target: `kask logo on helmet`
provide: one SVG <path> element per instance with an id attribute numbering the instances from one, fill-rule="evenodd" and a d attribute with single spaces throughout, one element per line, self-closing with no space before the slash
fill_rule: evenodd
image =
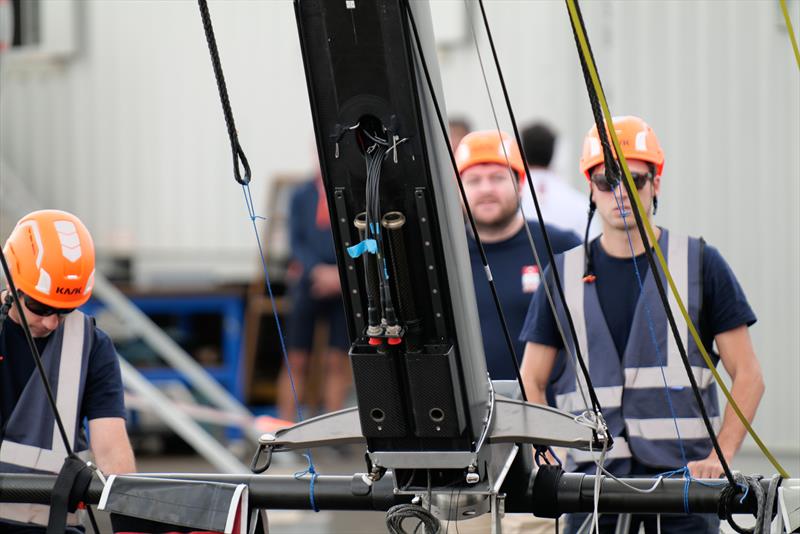
<path id="1" fill-rule="evenodd" d="M 57 287 L 55 292 L 57 293 L 55 294 L 68 295 L 76 295 L 80 294 L 80 288 L 69 288 Z"/>

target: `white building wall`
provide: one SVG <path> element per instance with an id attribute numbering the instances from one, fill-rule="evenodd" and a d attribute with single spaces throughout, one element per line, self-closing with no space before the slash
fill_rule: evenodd
<path id="1" fill-rule="evenodd" d="M 59 62 L 2 57 L 0 68 L 0 155 L 44 204 L 76 211 L 88 222 L 101 249 L 133 252 L 140 278 L 222 279 L 251 277 L 257 268 L 255 247 L 240 188 L 233 183 L 226 133 L 197 8 L 194 2 L 125 1 L 76 1 L 79 43 L 75 57 Z M 703 236 L 721 251 L 739 277 L 760 320 L 751 330 L 769 387 L 755 426 L 771 446 L 798 454 L 800 390 L 800 245 L 798 240 L 800 184 L 800 80 L 777 0 L 680 2 L 583 2 L 584 17 L 612 112 L 645 116 L 659 134 L 667 156 L 658 223 L 680 231 Z M 254 168 L 253 192 L 258 208 L 265 206 L 269 177 L 280 171 L 303 171 L 311 168 L 311 121 L 291 2 L 211 1 L 211 10 L 241 141 Z M 586 187 L 576 169 L 581 139 L 591 124 L 591 115 L 565 7 L 559 0 L 485 2 L 518 121 L 545 118 L 563 133 L 557 166 L 575 186 Z M 462 2 L 434 0 L 447 42 L 439 57 L 449 112 L 469 117 L 479 129 L 494 126 L 469 29 L 452 26 Z M 486 43 L 481 46 L 502 128 L 510 128 Z M 800 2 L 790 0 L 796 32 L 800 21 Z"/>

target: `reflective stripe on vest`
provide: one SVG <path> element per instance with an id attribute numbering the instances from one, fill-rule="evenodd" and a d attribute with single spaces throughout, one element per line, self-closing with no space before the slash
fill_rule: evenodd
<path id="1" fill-rule="evenodd" d="M 27 473 L 59 473 L 66 457 L 66 451 L 40 377 L 35 369 L 8 420 L 4 439 L 0 446 L 0 472 Z M 43 367 L 50 383 L 64 427 L 72 448 L 81 458 L 88 458 L 87 445 L 80 422 L 80 402 L 84 393 L 91 343 L 92 321 L 78 310 L 66 316 L 61 325 L 51 334 L 52 338 L 41 354 Z M 0 517 L 23 523 L 46 525 L 49 517 L 49 507 L 42 505 L 1 503 L 0 508 Z M 68 524 L 80 523 L 77 514 L 69 514 Z"/>
<path id="2" fill-rule="evenodd" d="M 643 283 L 644 289 L 638 300 L 625 352 L 620 358 L 599 303 L 596 287 L 583 281 L 584 248 L 579 246 L 558 257 L 555 263 L 563 277 L 565 298 L 573 319 L 579 344 L 610 430 L 614 436 L 624 436 L 606 456 L 611 459 L 634 458 L 641 463 L 655 467 L 675 468 L 683 465 L 676 429 L 680 432 L 688 461 L 705 457 L 710 452 L 711 446 L 675 341 L 671 333 L 657 290 L 652 269 L 648 271 Z M 694 323 L 698 324 L 702 297 L 700 243 L 697 239 L 673 235 L 663 229 L 659 242 L 667 254 L 668 265 L 674 281 Z M 717 429 L 719 425 L 719 409 L 712 377 L 688 332 L 688 326 L 670 292 L 669 302 L 706 407 Z M 574 373 L 574 366 L 568 364 L 554 383 L 556 406 L 577 415 L 586 409 L 578 387 L 585 387 L 582 375 Z M 570 451 L 570 466 L 585 471 L 590 470 L 591 454 Z M 660 348 L 660 356 L 654 349 L 647 311 L 653 322 L 653 332 Z M 666 395 L 665 378 L 676 417 L 673 421 Z M 562 320 L 567 319 L 560 305 L 557 312 Z M 566 351 L 560 350 L 558 358 L 566 358 Z"/>

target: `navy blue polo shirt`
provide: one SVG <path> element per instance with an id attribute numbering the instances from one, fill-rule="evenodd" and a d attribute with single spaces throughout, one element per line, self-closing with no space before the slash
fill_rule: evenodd
<path id="1" fill-rule="evenodd" d="M 703 294 L 700 318 L 700 324 L 696 326 L 706 349 L 711 352 L 714 336 L 743 325 L 750 326 L 756 322 L 756 317 L 747 300 L 741 286 L 727 263 L 716 248 L 706 245 L 703 254 Z M 640 292 L 634 269 L 634 261 L 630 258 L 619 258 L 610 256 L 604 251 L 599 239 L 595 239 L 590 246 L 598 298 L 611 335 L 620 355 L 624 353 Z M 550 307 L 543 294 L 537 294 L 533 299 L 520 337 L 521 341 L 528 341 L 559 348 L 564 347 Z M 648 271 L 649 265 L 645 253 L 634 258 L 643 281 Z M 544 278 L 550 281 L 552 274 L 548 268 Z"/>
<path id="2" fill-rule="evenodd" d="M 516 337 L 521 329 L 532 297 L 539 285 L 540 277 L 525 229 L 521 227 L 518 233 L 505 241 L 493 243 L 482 243 L 489 263 L 518 361 L 522 358 L 524 343 Z M 516 379 L 514 368 L 478 250 L 476 242 L 468 231 L 468 243 L 487 368 L 491 378 L 502 380 Z M 555 254 L 572 248 L 580 243 L 579 237 L 574 233 L 546 225 L 546 229 Z M 541 226 L 536 221 L 528 221 L 529 226 L 543 269 L 549 264 Z"/>
<path id="3" fill-rule="evenodd" d="M 80 408 L 81 418 L 95 419 L 105 417 L 125 417 L 124 396 L 117 353 L 110 338 L 98 328 L 94 328 L 92 333 L 93 337 L 93 348 L 90 354 L 86 386 Z M 36 370 L 22 327 L 8 317 L 4 322 L 0 334 L 0 409 L 0 429 L 4 425 L 14 408 L 26 384 Z M 41 355 L 51 336 L 34 339 Z"/>

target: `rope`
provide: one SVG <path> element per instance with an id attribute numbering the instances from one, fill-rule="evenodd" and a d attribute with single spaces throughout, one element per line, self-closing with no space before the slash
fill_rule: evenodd
<path id="1" fill-rule="evenodd" d="M 269 296 L 280 343 L 282 355 L 289 379 L 297 416 L 299 422 L 303 422 L 303 415 L 296 388 L 286 346 L 284 333 L 278 315 L 265 255 L 258 230 L 257 220 L 266 220 L 265 218 L 256 214 L 249 184 L 243 184 L 242 187 L 249 218 L 252 225 L 262 265 L 266 288 Z M 319 512 L 314 502 L 314 483 L 317 475 L 310 449 L 303 455 L 307 460 L 309 465 L 305 472 L 312 473 L 309 490 L 312 508 L 315 512 Z"/>
<path id="2" fill-rule="evenodd" d="M 315 469 L 310 452 L 310 451 L 303 455 L 307 460 L 308 464 L 306 469 L 302 471 L 294 473 L 294 478 L 299 479 L 308 474 L 310 474 L 309 497 L 311 509 L 315 512 L 319 512 L 320 511 L 316 504 L 314 491 L 315 481 L 318 475 Z"/>
<path id="3" fill-rule="evenodd" d="M 8 293 L 0 309 L 0 330 L 12 305 L 15 306 L 26 340 L 35 363 L 38 374 L 44 387 L 49 406 L 53 414 L 67 457 L 75 458 L 83 462 L 75 454 L 65 430 L 53 393 L 52 389 L 43 366 L 42 360 L 31 333 L 26 316 L 22 308 L 20 296 L 10 272 L 4 251 L 0 248 L 0 261 L 4 275 L 8 285 Z M 95 533 L 100 534 L 91 506 L 87 506 L 86 510 Z M 0 438 L 0 446 L 2 443 L 2 438 Z"/>
<path id="4" fill-rule="evenodd" d="M 298 421 L 302 422 L 303 418 L 298 396 L 292 373 L 282 327 L 279 319 L 263 246 L 259 234 L 257 220 L 267 220 L 256 214 L 254 203 L 249 186 L 251 175 L 251 171 L 246 157 L 238 139 L 231 107 L 208 8 L 207 0 L 198 0 L 199 7 L 222 106 L 233 156 L 234 178 L 242 187 L 247 213 L 252 225 L 263 270 L 264 277 L 280 342 L 283 359 L 286 366 L 296 410 Z M 314 485 L 316 474 L 310 449 L 305 455 L 309 464 L 306 472 L 311 473 L 310 486 L 309 490 L 312 507 L 315 511 L 319 511 L 314 502 Z M 244 176 L 240 175 L 239 163 L 244 167 Z"/>
<path id="5" fill-rule="evenodd" d="M 230 140 L 235 180 L 242 185 L 248 185 L 252 176 L 249 164 L 244 152 L 239 142 L 221 63 L 208 7 L 207 0 L 198 0 L 198 4 L 212 63 L 229 138 Z M 244 169 L 244 177 L 240 171 L 240 163 Z"/>
<path id="6" fill-rule="evenodd" d="M 475 241 L 491 292 L 494 304 L 502 326 L 505 342 L 509 350 L 513 355 L 516 362 L 516 355 L 513 342 L 510 334 L 485 251 L 482 242 L 478 233 L 476 224 L 466 195 L 452 148 L 449 142 L 448 132 L 433 84 L 424 54 L 416 23 L 411 9 L 408 0 L 404 0 L 403 4 L 408 15 L 416 47 L 439 124 L 456 178 L 456 182 L 458 186 L 471 230 Z M 526 402 L 527 398 L 520 374 L 517 378 L 521 391 L 522 397 Z"/>
<path id="7" fill-rule="evenodd" d="M 800 70 L 800 51 L 798 48 L 798 44 L 794 34 L 793 28 L 790 17 L 788 11 L 786 0 L 780 0 L 781 8 L 786 25 L 787 30 L 793 49 L 793 50 L 798 67 Z"/>
<path id="8" fill-rule="evenodd" d="M 529 168 L 524 164 L 527 182 L 533 198 L 538 221 L 541 226 L 546 250 L 552 268 L 553 278 L 561 303 L 564 309 L 573 342 L 575 347 L 576 357 L 588 388 L 589 395 L 593 408 L 597 414 L 599 419 L 602 419 L 602 409 L 592 384 L 590 375 L 581 352 L 572 316 L 567 305 L 562 285 L 555 264 L 555 259 L 551 243 L 545 227 L 541 210 Z M 515 139 L 520 150 L 523 161 L 527 160 L 520 134 L 501 67 L 486 13 L 483 0 L 479 0 L 479 6 L 501 86 L 513 128 Z M 607 439 L 612 440 L 611 434 L 607 432 Z M 554 316 L 558 316 L 554 307 L 553 307 Z"/>
<path id="9" fill-rule="evenodd" d="M 789 478 L 788 474 L 759 437 L 741 411 L 721 377 L 707 352 L 687 311 L 667 266 L 666 261 L 650 224 L 623 154 L 614 128 L 608 128 L 617 154 L 624 173 L 626 188 L 636 207 L 634 214 L 652 267 L 655 273 L 655 262 L 646 240 L 647 236 L 655 252 L 666 279 L 693 338 L 705 362 L 734 412 L 763 453 L 784 478 Z M 599 79 L 594 62 L 590 55 L 582 19 L 579 13 L 579 8 L 575 0 L 566 0 L 573 27 L 580 44 L 579 51 L 586 61 L 592 84 L 602 107 L 605 124 L 614 124 Z M 678 333 L 670 307 L 665 304 L 665 309 L 693 390 L 699 399 L 696 382 L 685 353 L 685 349 Z M 730 484 L 734 483 L 730 469 L 722 454 L 702 402 L 698 401 L 708 432 Z M 660 277 L 655 276 L 655 280 L 663 302 L 667 302 L 666 295 Z M 600 123 L 598 131 L 605 130 Z"/>
<path id="10" fill-rule="evenodd" d="M 74 456 L 74 453 L 62 421 L 49 380 L 44 369 L 41 357 L 34 341 L 24 312 L 21 305 L 21 301 L 15 284 L 12 278 L 4 252 L 0 248 L 0 259 L 2 267 L 8 286 L 8 291 L 15 307 L 30 351 L 33 357 L 39 375 L 43 383 L 48 402 L 55 419 L 57 428 L 67 456 Z"/>
<path id="11" fill-rule="evenodd" d="M 680 433 L 677 421 L 677 417 L 671 397 L 669 386 L 664 369 L 665 363 L 662 353 L 655 334 L 655 328 L 649 305 L 646 299 L 643 299 L 644 308 L 650 337 L 655 351 L 664 386 L 664 391 L 667 402 L 673 421 L 677 437 L 684 466 L 688 466 L 688 461 L 683 440 Z M 644 284 L 639 270 L 634 248 L 632 241 L 630 229 L 627 223 L 626 217 L 622 217 L 631 254 L 631 258 L 640 294 L 644 295 Z M 621 195 L 621 191 L 617 194 L 619 186 L 612 187 L 612 193 L 620 213 L 624 213 Z M 658 272 L 652 272 L 652 276 L 658 276 Z"/>

